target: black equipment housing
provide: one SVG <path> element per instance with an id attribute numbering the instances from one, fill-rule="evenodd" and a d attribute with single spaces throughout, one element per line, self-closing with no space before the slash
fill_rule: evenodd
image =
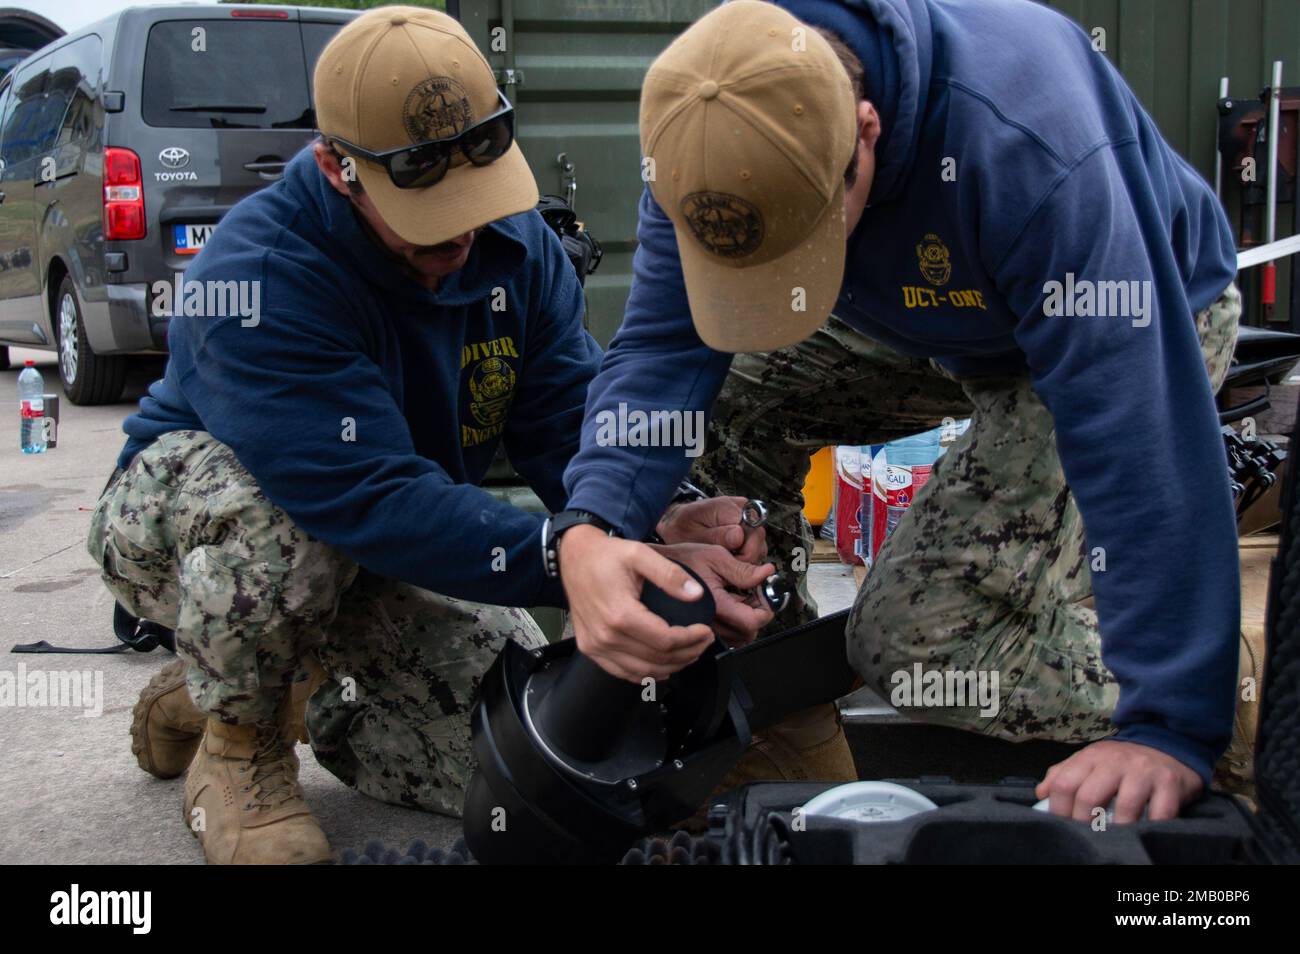
<path id="1" fill-rule="evenodd" d="M 615 863 L 638 837 L 693 815 L 747 748 L 753 733 L 799 710 L 847 694 L 856 678 L 844 655 L 845 611 L 732 650 L 716 642 L 700 659 L 659 686 L 642 686 L 613 678 L 581 654 L 571 638 L 531 652 L 511 642 L 485 675 L 473 716 L 474 750 L 479 766 L 468 791 L 464 813 L 465 839 L 475 858 L 484 863 Z M 713 618 L 709 593 L 699 604 L 678 603 L 648 585 L 642 601 L 671 623 L 682 625 Z"/>

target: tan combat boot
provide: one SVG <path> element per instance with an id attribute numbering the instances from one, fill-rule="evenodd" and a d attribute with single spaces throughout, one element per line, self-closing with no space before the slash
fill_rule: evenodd
<path id="1" fill-rule="evenodd" d="M 300 661 L 304 677 L 297 680 L 291 685 L 291 712 L 288 730 L 289 736 L 304 744 L 309 744 L 310 740 L 305 721 L 305 712 L 308 700 L 317 688 L 327 679 L 328 675 L 314 655 L 309 652 L 302 657 Z"/>
<path id="2" fill-rule="evenodd" d="M 134 708 L 131 729 L 131 749 L 142 769 L 155 777 L 166 779 L 177 777 L 189 766 L 199 745 L 207 717 L 191 700 L 185 684 L 187 662 L 177 657 L 165 665 L 147 684 Z"/>
<path id="3" fill-rule="evenodd" d="M 132 751 L 142 769 L 158 778 L 167 779 L 179 776 L 190 764 L 198 748 L 208 716 L 195 706 L 189 696 L 185 682 L 187 663 L 178 657 L 165 665 L 148 683 L 134 708 L 131 729 Z M 312 653 L 302 658 L 305 676 L 292 684 L 291 735 L 306 745 L 309 741 L 305 723 L 305 706 L 312 693 L 328 676 Z"/>
<path id="4" fill-rule="evenodd" d="M 184 801 L 185 821 L 202 845 L 208 864 L 318 864 L 333 861 L 329 843 L 305 801 L 298 780 L 299 762 L 293 752 L 292 720 L 287 698 L 279 725 L 254 725 L 234 726 L 209 719 L 201 746 L 187 774 Z"/>
<path id="5" fill-rule="evenodd" d="M 783 721 L 755 734 L 750 746 L 693 817 L 672 827 L 698 832 L 706 827 L 708 808 L 716 796 L 746 784 L 765 781 L 811 781 L 845 783 L 859 780 L 836 704 L 826 703 L 795 713 Z"/>
<path id="6" fill-rule="evenodd" d="M 1256 791 L 1254 752 L 1258 728 L 1266 643 L 1263 625 L 1242 627 L 1239 654 L 1239 674 L 1233 736 L 1229 746 L 1214 768 L 1212 783 L 1215 788 L 1245 798 L 1254 810 Z"/>
<path id="7" fill-rule="evenodd" d="M 753 743 L 738 763 L 730 770 L 721 787 L 730 788 L 757 781 L 801 781 L 846 782 L 857 781 L 857 772 L 835 704 L 826 703 L 799 712 L 755 735 Z"/>

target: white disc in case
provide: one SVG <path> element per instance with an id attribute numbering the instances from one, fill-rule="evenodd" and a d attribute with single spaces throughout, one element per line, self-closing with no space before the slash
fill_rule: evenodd
<path id="1" fill-rule="evenodd" d="M 862 781 L 841 785 L 826 791 L 812 799 L 799 809 L 801 815 L 829 817 L 872 823 L 897 821 L 938 808 L 936 804 L 923 795 L 907 787 L 893 783 L 877 781 Z"/>

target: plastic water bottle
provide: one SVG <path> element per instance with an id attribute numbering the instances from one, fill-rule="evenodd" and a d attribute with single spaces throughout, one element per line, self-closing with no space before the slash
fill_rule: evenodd
<path id="1" fill-rule="evenodd" d="M 47 446 L 44 425 L 44 386 L 42 377 L 35 367 L 33 360 L 26 360 L 24 370 L 18 375 L 18 383 L 20 414 L 20 443 L 22 452 L 28 454 L 45 453 Z"/>
<path id="2" fill-rule="evenodd" d="M 902 517 L 919 491 L 929 479 L 935 462 L 941 454 L 940 429 L 936 428 L 929 431 L 887 442 L 883 452 L 886 459 L 885 472 L 886 527 L 885 536 L 892 535 Z"/>

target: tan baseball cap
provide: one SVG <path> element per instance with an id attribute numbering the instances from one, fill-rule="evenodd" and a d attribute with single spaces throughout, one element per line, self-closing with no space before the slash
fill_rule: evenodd
<path id="1" fill-rule="evenodd" d="M 844 175 L 856 146 L 856 105 L 848 75 L 823 37 L 781 8 L 759 0 L 732 0 L 699 20 L 676 39 L 652 65 L 643 84 L 640 118 L 641 144 L 650 191 L 674 225 L 694 324 L 703 342 L 717 350 L 730 352 L 774 350 L 804 339 L 825 322 L 839 294 L 845 261 Z"/>
<path id="2" fill-rule="evenodd" d="M 456 19 L 435 10 L 405 6 L 376 8 L 356 18 L 336 34 L 319 56 L 314 75 L 314 93 L 318 127 L 326 138 L 336 136 L 376 153 L 453 135 L 502 109 L 492 68 Z M 500 158 L 486 166 L 474 166 L 458 155 L 442 180 L 425 188 L 397 188 L 382 165 L 356 157 L 357 177 L 387 224 L 403 239 L 416 245 L 437 245 L 495 220 L 534 208 L 539 190 L 517 142 Z"/>

